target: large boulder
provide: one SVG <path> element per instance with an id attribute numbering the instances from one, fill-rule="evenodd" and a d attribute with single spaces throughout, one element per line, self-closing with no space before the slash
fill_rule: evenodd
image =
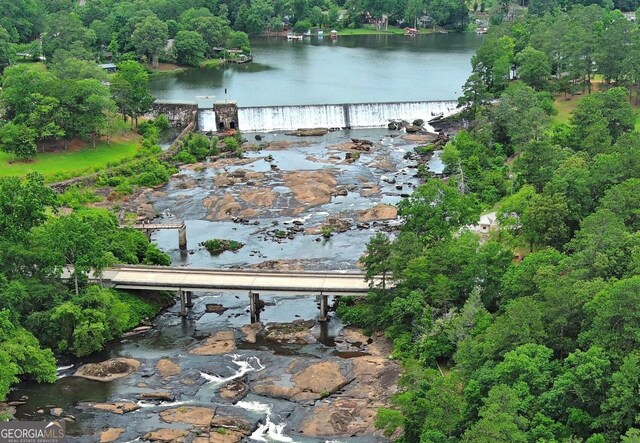
<path id="1" fill-rule="evenodd" d="M 200 345 L 189 351 L 190 354 L 201 355 L 215 355 L 224 354 L 232 352 L 236 349 L 235 340 L 233 331 L 225 330 L 227 331 L 220 331 L 208 338 Z"/>
<path id="2" fill-rule="evenodd" d="M 74 376 L 81 377 L 88 379 L 105 382 L 111 381 L 120 378 L 124 377 L 138 370 L 141 364 L 138 360 L 127 358 L 115 358 L 103 362 L 86 364 L 82 366 L 75 372 Z"/>
<path id="3" fill-rule="evenodd" d="M 104 411 L 106 411 L 121 415 L 125 413 L 135 411 L 141 407 L 135 403 L 129 402 L 116 402 L 114 403 L 99 403 L 93 404 L 93 408 Z"/>
<path id="4" fill-rule="evenodd" d="M 189 407 L 181 406 L 181 407 L 169 409 L 160 412 L 160 416 L 162 420 L 168 423 L 177 423 L 188 424 L 196 426 L 204 426 L 209 427 L 215 411 L 213 409 L 202 407 Z"/>
<path id="5" fill-rule="evenodd" d="M 293 131 L 285 132 L 285 135 L 300 136 L 321 136 L 326 134 L 329 132 L 327 128 L 300 128 Z"/>
<path id="6" fill-rule="evenodd" d="M 156 364 L 156 371 L 164 378 L 176 375 L 180 373 L 181 369 L 179 365 L 175 363 L 168 359 L 160 359 Z"/>
<path id="7" fill-rule="evenodd" d="M 262 379 L 253 386 L 253 393 L 274 398 L 282 398 L 297 402 L 303 402 L 316 400 L 329 396 L 339 390 L 350 382 L 353 378 L 348 378 L 343 374 L 341 366 L 337 361 L 322 361 L 322 362 L 303 365 L 294 362 L 287 370 L 288 373 Z"/>
<path id="8" fill-rule="evenodd" d="M 122 428 L 108 428 L 100 434 L 100 443 L 110 443 L 116 441 L 117 441 L 120 436 L 124 431 L 124 429 Z"/>
<path id="9" fill-rule="evenodd" d="M 148 441 L 173 442 L 180 443 L 185 441 L 185 437 L 189 435 L 189 431 L 178 429 L 174 429 L 162 428 L 148 433 L 144 435 L 143 439 Z"/>

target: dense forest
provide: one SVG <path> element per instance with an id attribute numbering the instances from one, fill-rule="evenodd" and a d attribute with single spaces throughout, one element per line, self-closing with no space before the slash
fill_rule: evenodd
<path id="1" fill-rule="evenodd" d="M 401 441 L 426 443 L 465 442 L 640 442 L 640 266 L 640 133 L 635 130 L 636 116 L 632 107 L 637 95 L 638 27 L 618 13 L 595 5 L 576 6 L 565 12 L 530 13 L 527 17 L 493 27 L 472 61 L 473 69 L 462 98 L 470 123 L 443 150 L 448 179 L 430 179 L 398 207 L 405 223 L 395 239 L 379 233 L 369 243 L 362 261 L 370 277 L 382 274 L 396 283 L 394 289 L 375 288 L 364 303 L 346 302 L 338 310 L 343 319 L 371 330 L 381 330 L 394 342 L 394 356 L 402 361 L 405 369 L 395 407 L 379 411 L 377 424 L 391 434 L 398 426 L 405 429 Z M 575 93 L 582 93 L 567 123 L 557 119 L 554 107 Z M 489 234 L 479 235 L 466 227 L 477 222 L 481 213 L 494 215 L 496 221 Z"/>

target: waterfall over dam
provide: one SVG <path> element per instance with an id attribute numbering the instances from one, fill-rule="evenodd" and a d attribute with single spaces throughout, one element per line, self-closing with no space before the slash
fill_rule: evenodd
<path id="1" fill-rule="evenodd" d="M 247 132 L 264 132 L 318 127 L 334 129 L 386 127 L 389 122 L 395 120 L 404 120 L 410 123 L 419 118 L 426 122 L 440 115 L 449 115 L 457 109 L 457 101 L 443 101 L 395 102 L 381 103 L 337 104 L 242 107 L 238 107 L 238 126 L 240 130 Z M 201 108 L 198 117 L 199 129 L 204 132 L 216 131 L 216 115 L 214 110 Z"/>

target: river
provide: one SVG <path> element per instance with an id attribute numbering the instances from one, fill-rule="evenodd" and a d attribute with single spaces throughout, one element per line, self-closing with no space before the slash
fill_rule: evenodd
<path id="1" fill-rule="evenodd" d="M 365 35 L 340 37 L 336 40 L 314 36 L 300 41 L 288 41 L 281 37 L 257 38 L 251 40 L 254 62 L 249 64 L 233 65 L 210 69 L 192 69 L 174 76 L 157 78 L 151 81 L 152 92 L 158 99 L 182 102 L 193 102 L 196 96 L 214 96 L 218 99 L 236 100 L 240 107 L 251 106 L 420 101 L 454 100 L 461 95 L 461 88 L 471 71 L 470 59 L 484 38 L 473 33 L 460 34 L 435 34 L 410 37 L 394 35 Z"/>
<path id="2" fill-rule="evenodd" d="M 154 319 L 155 327 L 145 334 L 117 340 L 100 353 L 81 360 L 61 360 L 60 379 L 54 385 L 23 383 L 9 395 L 12 401 L 28 395 L 29 400 L 17 410 L 18 419 L 51 419 L 57 406 L 76 420 L 67 424 L 70 442 L 95 442 L 108 427 L 122 430 L 113 442 L 135 442 L 154 430 L 167 428 L 188 434 L 185 441 L 209 441 L 193 439 L 203 426 L 171 421 L 171 417 L 198 409 L 201 414 L 214 414 L 221 422 L 246 423 L 250 431 L 241 441 L 281 441 L 305 443 L 343 442 L 356 443 L 388 442 L 373 426 L 376 408 L 385 404 L 394 391 L 398 365 L 386 358 L 390 350 L 383 338 L 363 338 L 348 330 L 332 312 L 328 324 L 310 323 L 300 329 L 300 335 L 278 341 L 268 337 L 270 329 L 251 340 L 244 329 L 249 323 L 247 294 L 235 292 L 198 292 L 186 319 L 179 317 L 176 305 Z M 258 143 L 250 133 L 244 135 L 262 149 L 248 150 L 243 158 L 186 166 L 162 188 L 143 192 L 139 202 L 152 204 L 162 220 L 186 220 L 189 251 L 179 251 L 175 231 L 158 231 L 152 237 L 171 257 L 173 265 L 208 267 L 262 267 L 268 269 L 355 269 L 369 238 L 376 232 L 393 232 L 398 223 L 393 206 L 418 186 L 417 161 L 412 152 L 421 140 L 384 129 L 359 129 L 300 139 L 270 132 Z M 253 42 L 255 56 L 280 66 L 250 74 L 235 67 L 222 69 L 218 89 L 232 86 L 248 105 L 329 101 L 399 101 L 410 97 L 450 99 L 465 77 L 476 36 L 436 35 L 409 40 L 374 37 L 318 42 L 274 42 L 266 39 Z M 456 84 L 450 80 L 439 90 L 428 77 L 414 77 L 416 88 L 405 82 L 389 82 L 387 93 L 366 89 L 386 81 L 368 69 L 362 83 L 349 79 L 350 88 L 342 89 L 337 78 L 328 78 L 322 85 L 326 92 L 292 89 L 276 80 L 304 78 L 291 64 L 320 63 L 319 59 L 333 53 L 359 73 L 358 60 L 368 60 L 372 70 L 385 53 L 396 62 L 405 58 L 404 76 L 412 59 L 414 72 L 427 72 L 418 62 L 434 41 L 450 41 L 450 57 L 465 68 Z M 318 312 L 314 297 L 263 293 L 260 298 L 267 304 L 260 317 L 264 324 L 316 319 Z M 142 366 L 129 376 L 107 383 L 72 376 L 80 365 L 118 357 L 137 359 Z M 179 99 L 202 93 L 216 83 L 198 70 L 172 78 L 153 81 L 156 95 L 161 84 L 167 85 L 167 98 Z M 209 238 L 233 239 L 246 244 L 240 251 L 212 255 L 198 244 Z M 221 334 L 231 333 L 228 352 L 200 355 L 196 351 Z M 94 403 L 129 402 L 139 409 L 119 415 L 94 408 Z M 169 392 L 174 399 L 164 402 L 139 401 L 137 395 L 157 391 Z M 222 394 L 228 384 L 243 383 L 249 395 L 231 398 Z M 372 149 L 354 153 L 351 137 L 373 141 Z M 180 367 L 170 375 L 163 374 L 160 365 L 165 359 Z M 445 72 L 447 52 L 431 49 Z M 354 42 L 379 43 L 378 56 L 373 48 L 353 48 Z M 319 235 L 322 224 L 330 224 L 334 232 L 328 240 Z M 442 165 L 437 154 L 426 165 L 434 171 L 441 171 Z M 222 314 L 207 312 L 207 304 L 218 304 L 226 309 Z M 263 84 L 267 72 L 283 71 Z M 183 83 L 193 77 L 192 88 Z M 319 81 L 323 75 L 307 74 Z"/>

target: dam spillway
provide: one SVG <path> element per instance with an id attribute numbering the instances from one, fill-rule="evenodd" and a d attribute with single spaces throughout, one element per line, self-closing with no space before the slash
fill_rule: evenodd
<path id="1" fill-rule="evenodd" d="M 319 127 L 335 129 L 386 127 L 389 122 L 395 120 L 401 120 L 412 122 L 417 119 L 428 121 L 438 116 L 454 113 L 458 105 L 455 100 L 443 101 L 391 102 L 343 104 L 305 105 L 238 107 L 238 126 L 240 130 L 247 132 L 265 132 Z M 209 132 L 217 130 L 215 109 L 201 107 L 198 111 L 198 123 L 200 131 Z"/>

